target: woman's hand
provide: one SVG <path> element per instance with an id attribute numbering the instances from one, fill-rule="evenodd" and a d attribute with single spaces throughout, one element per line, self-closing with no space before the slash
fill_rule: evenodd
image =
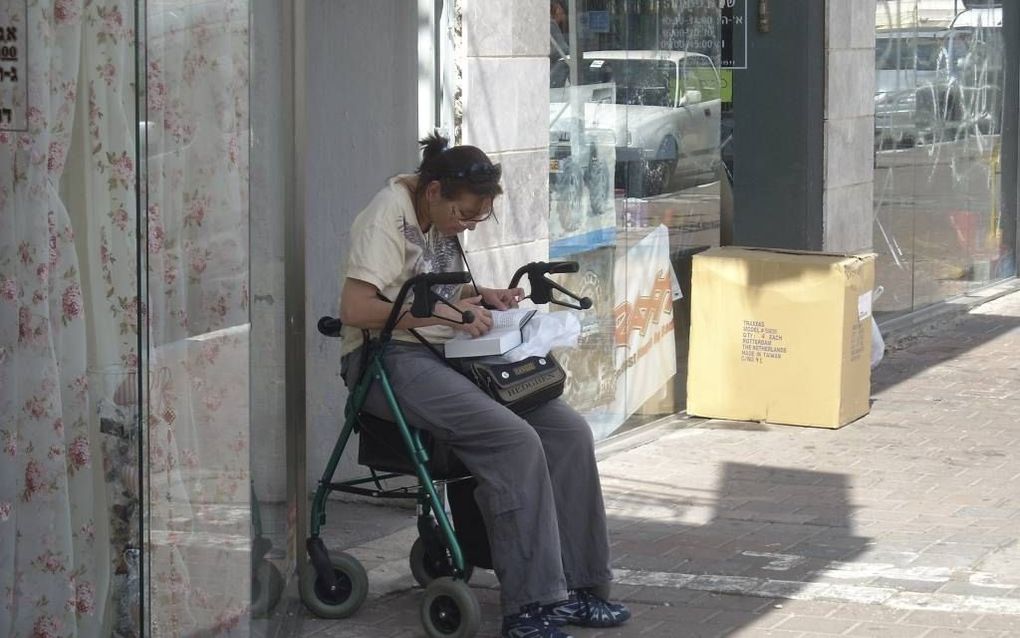
<path id="1" fill-rule="evenodd" d="M 483 295 L 479 295 L 462 299 L 452 305 L 461 313 L 468 311 L 473 312 L 474 320 L 470 323 L 461 323 L 462 319 L 460 314 L 447 306 L 438 303 L 435 308 L 435 314 L 450 321 L 454 328 L 465 332 L 474 337 L 483 335 L 491 329 L 492 319 L 490 311 L 481 306 Z"/>
<path id="2" fill-rule="evenodd" d="M 524 290 L 520 287 L 511 289 L 502 289 L 480 288 L 479 290 L 482 301 L 486 304 L 498 310 L 505 310 L 509 308 L 516 308 L 520 299 L 524 297 Z"/>

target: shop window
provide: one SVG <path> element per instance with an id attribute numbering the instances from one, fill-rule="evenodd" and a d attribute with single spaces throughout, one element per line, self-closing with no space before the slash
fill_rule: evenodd
<path id="1" fill-rule="evenodd" d="M 877 283 L 885 289 L 875 309 L 880 319 L 908 313 L 1015 274 L 1015 224 L 1001 216 L 1001 145 L 1004 55 L 1001 25 L 1002 8 L 970 8 L 908 0 L 887 0 L 877 3 L 875 61 L 876 86 L 875 101 L 874 244 L 878 257 L 876 268 Z"/>
<path id="2" fill-rule="evenodd" d="M 566 284 L 595 300 L 593 309 L 582 315 L 581 346 L 561 355 L 570 378 L 566 398 L 586 415 L 598 438 L 684 409 L 690 259 L 693 253 L 719 244 L 721 193 L 730 186 L 721 159 L 722 81 L 720 73 L 720 10 L 717 2 L 599 0 L 551 1 L 550 80 L 550 256 L 579 261 L 582 270 Z"/>

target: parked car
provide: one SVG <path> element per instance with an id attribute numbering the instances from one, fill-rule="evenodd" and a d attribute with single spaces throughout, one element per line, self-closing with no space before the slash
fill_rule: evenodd
<path id="1" fill-rule="evenodd" d="M 927 136 L 933 124 L 933 118 L 929 116 L 941 100 L 929 96 L 939 82 L 939 65 L 944 56 L 945 29 L 932 29 L 905 28 L 885 31 L 876 33 L 875 64 L 875 92 L 874 96 L 875 114 L 875 147 L 886 148 L 913 145 Z"/>
<path id="2" fill-rule="evenodd" d="M 891 148 L 935 141 L 951 140 L 963 136 L 998 132 L 1001 121 L 1004 49 L 1001 30 L 1001 7 L 968 8 L 957 15 L 949 28 L 910 28 L 881 31 L 876 36 L 875 142 L 877 148 Z"/>
<path id="3" fill-rule="evenodd" d="M 614 131 L 616 147 L 616 182 L 634 196 L 661 194 L 675 180 L 686 177 L 715 179 L 719 163 L 720 91 L 719 73 L 710 58 L 702 54 L 674 51 L 622 50 L 618 51 L 593 51 L 584 53 L 580 71 L 583 85 L 611 86 L 612 100 L 595 100 L 584 104 L 584 125 L 588 128 L 604 128 Z M 562 110 L 563 105 L 552 102 L 552 115 Z"/>
<path id="4" fill-rule="evenodd" d="M 951 26 L 946 48 L 947 58 L 946 71 L 953 96 L 958 99 L 956 113 L 958 124 L 968 132 L 994 133 L 998 132 L 1001 122 L 1004 81 L 1004 44 L 1002 30 L 1002 7 L 969 8 L 957 15 Z M 978 5 L 974 1 L 966 5 Z"/>

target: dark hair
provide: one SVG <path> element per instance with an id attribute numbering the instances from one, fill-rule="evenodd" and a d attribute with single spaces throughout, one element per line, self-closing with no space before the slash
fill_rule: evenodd
<path id="1" fill-rule="evenodd" d="M 474 146 L 464 145 L 449 147 L 449 140 L 435 131 L 418 142 L 422 148 L 422 160 L 416 172 L 419 176 L 416 195 L 421 195 L 431 181 L 439 181 L 442 198 L 454 199 L 465 191 L 480 197 L 493 198 L 503 192 L 500 184 L 501 168 L 498 163 L 494 164 L 482 150 Z"/>

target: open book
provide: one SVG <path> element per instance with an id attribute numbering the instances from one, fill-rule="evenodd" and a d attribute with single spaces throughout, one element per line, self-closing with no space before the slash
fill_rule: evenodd
<path id="1" fill-rule="evenodd" d="M 523 328 L 538 310 L 518 308 L 504 311 L 492 310 L 493 325 L 489 332 L 479 337 L 470 337 L 461 333 L 444 344 L 444 350 L 446 358 L 455 358 L 502 355 L 523 342 Z"/>

